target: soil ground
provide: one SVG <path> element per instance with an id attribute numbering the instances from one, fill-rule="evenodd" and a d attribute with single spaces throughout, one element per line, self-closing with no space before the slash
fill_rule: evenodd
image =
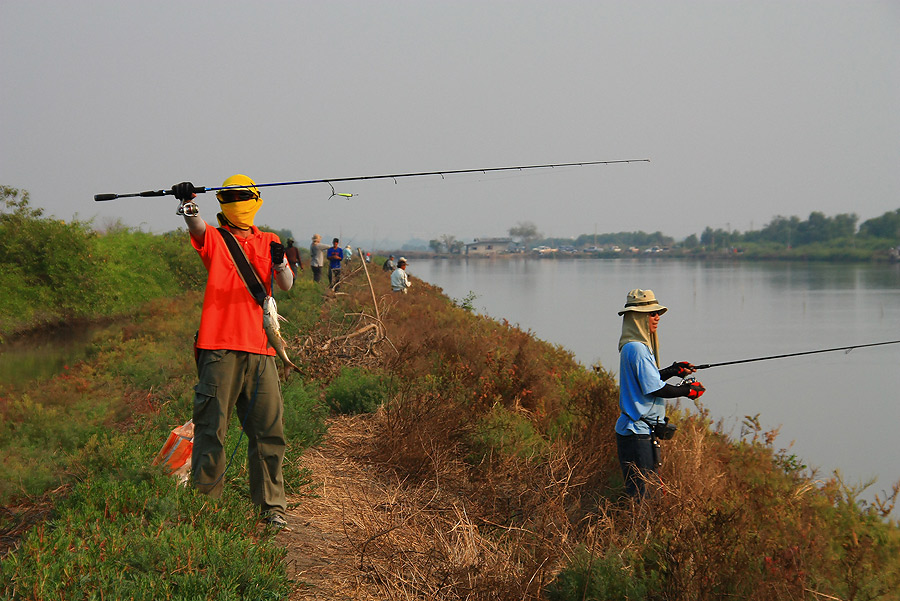
<path id="1" fill-rule="evenodd" d="M 318 447 L 307 449 L 301 460 L 302 465 L 310 470 L 313 481 L 310 495 L 289 497 L 287 518 L 290 529 L 278 533 L 277 538 L 287 549 L 286 563 L 289 577 L 298 584 L 291 597 L 292 601 L 309 600 L 324 601 L 385 599 L 384 591 L 365 556 L 367 543 L 378 533 L 372 533 L 359 517 L 368 514 L 383 514 L 396 504 L 396 496 L 375 477 L 372 469 L 354 459 L 350 448 L 364 443 L 367 436 L 364 418 L 340 417 L 331 421 L 327 438 Z"/>

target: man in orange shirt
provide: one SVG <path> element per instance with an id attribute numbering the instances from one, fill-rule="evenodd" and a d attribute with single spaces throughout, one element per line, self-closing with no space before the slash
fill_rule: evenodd
<path id="1" fill-rule="evenodd" d="M 221 497 L 226 466 L 225 439 L 229 416 L 234 408 L 248 439 L 247 456 L 251 502 L 258 506 L 265 523 L 280 529 L 287 525 L 284 516 L 286 505 L 282 469 L 285 447 L 283 427 L 283 404 L 274 350 L 269 344 L 263 325 L 263 309 L 248 290 L 237 269 L 225 241 L 225 236 L 233 236 L 269 295 L 274 282 L 283 291 L 291 288 L 294 279 L 278 235 L 261 231 L 253 225 L 254 216 L 263 202 L 255 183 L 247 176 L 235 175 L 226 179 L 217 195 L 221 210 L 217 216 L 221 228 L 210 227 L 199 215 L 191 182 L 175 185 L 171 190 L 180 203 L 178 214 L 183 215 L 189 231 L 192 245 L 198 252 L 208 272 L 208 276 L 196 346 L 198 350 L 198 383 L 195 388 L 193 415 L 195 432 L 192 459 L 193 484 L 202 492 L 216 498 Z"/>

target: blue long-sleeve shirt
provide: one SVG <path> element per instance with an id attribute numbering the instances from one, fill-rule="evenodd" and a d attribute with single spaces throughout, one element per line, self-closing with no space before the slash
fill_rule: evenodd
<path id="1" fill-rule="evenodd" d="M 633 341 L 625 344 L 620 351 L 620 394 L 619 405 L 622 413 L 616 423 L 616 432 L 621 435 L 642 434 L 650 434 L 650 427 L 640 419 L 644 418 L 654 423 L 657 419 L 661 422 L 665 416 L 665 400 L 650 394 L 663 388 L 665 382 L 661 379 L 654 355 L 646 345 L 640 342 Z"/>

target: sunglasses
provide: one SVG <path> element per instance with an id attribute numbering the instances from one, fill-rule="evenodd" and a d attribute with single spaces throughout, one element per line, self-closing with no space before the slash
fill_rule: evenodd
<path id="1" fill-rule="evenodd" d="M 252 191 L 244 189 L 232 189 L 228 190 L 222 190 L 218 192 L 217 197 L 220 203 L 224 204 L 255 199 L 256 195 Z"/>
<path id="2" fill-rule="evenodd" d="M 657 317 L 662 315 L 662 312 L 658 311 L 655 311 L 647 313 L 649 317 Z"/>

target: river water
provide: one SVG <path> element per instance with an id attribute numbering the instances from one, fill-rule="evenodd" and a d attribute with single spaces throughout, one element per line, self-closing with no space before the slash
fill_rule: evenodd
<path id="1" fill-rule="evenodd" d="M 570 350 L 584 366 L 600 362 L 609 372 L 618 373 L 617 342 L 622 328 L 618 314 L 630 289 L 649 287 L 669 310 L 660 321 L 660 363 L 665 366 L 680 360 L 706 364 L 887 341 L 900 340 L 900 267 L 896 265 L 850 265 L 767 262 L 700 262 L 658 259 L 523 259 L 415 260 L 408 267 L 410 275 L 441 287 L 448 296 L 461 301 L 473 294 L 472 304 L 478 313 L 506 319 L 541 338 Z M 824 478 L 839 470 L 847 484 L 856 485 L 877 477 L 862 498 L 887 490 L 900 478 L 900 454 L 897 442 L 900 420 L 900 343 L 874 347 L 708 368 L 695 374 L 708 390 L 700 401 L 737 437 L 744 417 L 758 415 L 764 430 L 780 428 L 775 448 L 786 448 Z"/>

